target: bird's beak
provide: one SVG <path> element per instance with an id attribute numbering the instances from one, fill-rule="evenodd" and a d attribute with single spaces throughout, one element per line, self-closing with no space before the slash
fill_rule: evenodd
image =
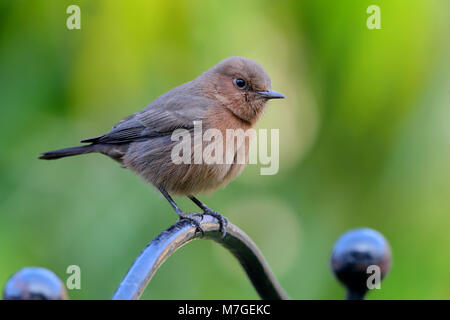
<path id="1" fill-rule="evenodd" d="M 282 94 L 278 92 L 269 90 L 267 91 L 261 91 L 255 92 L 262 97 L 266 98 L 267 99 L 285 99 L 286 97 Z"/>

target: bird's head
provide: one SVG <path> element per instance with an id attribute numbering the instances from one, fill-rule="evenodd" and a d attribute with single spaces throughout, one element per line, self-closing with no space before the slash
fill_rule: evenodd
<path id="1" fill-rule="evenodd" d="M 275 99 L 286 98 L 283 94 L 271 90 L 271 80 L 261 65 L 249 59 L 241 57 L 230 57 L 218 63 L 218 64 L 211 69 L 201 75 L 206 78 L 210 83 L 214 98 L 217 99 L 236 116 L 247 122 L 254 123 L 258 120 L 263 111 L 267 101 L 271 99 Z"/>

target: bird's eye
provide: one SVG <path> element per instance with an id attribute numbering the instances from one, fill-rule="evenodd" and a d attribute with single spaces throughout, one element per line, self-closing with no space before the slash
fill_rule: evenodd
<path id="1" fill-rule="evenodd" d="M 241 78 L 237 78 L 235 81 L 236 85 L 239 89 L 244 89 L 246 86 L 247 85 L 245 80 Z"/>

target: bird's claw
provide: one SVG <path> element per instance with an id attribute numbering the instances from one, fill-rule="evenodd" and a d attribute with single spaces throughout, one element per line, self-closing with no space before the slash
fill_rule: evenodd
<path id="1" fill-rule="evenodd" d="M 203 219 L 203 214 L 199 213 L 178 213 L 179 219 L 180 220 L 187 220 L 192 222 L 196 227 L 195 233 L 196 232 L 198 231 L 201 232 L 202 236 L 204 236 L 205 232 L 199 221 L 196 218 L 196 217 L 200 217 L 200 221 L 204 220 Z"/>
<path id="2" fill-rule="evenodd" d="M 219 213 L 211 209 L 208 208 L 204 210 L 203 214 L 206 214 L 211 216 L 215 218 L 219 221 L 219 230 L 222 234 L 222 240 L 225 236 L 227 231 L 228 219 L 223 216 Z"/>
<path id="3" fill-rule="evenodd" d="M 203 219 L 204 214 L 205 215 L 209 215 L 215 218 L 219 221 L 219 230 L 222 234 L 222 238 L 224 238 L 226 234 L 227 230 L 228 220 L 223 216 L 219 213 L 211 209 L 208 208 L 203 211 L 203 213 L 186 213 L 182 212 L 178 213 L 179 219 L 180 220 L 187 220 L 192 222 L 196 227 L 196 233 L 197 231 L 201 232 L 202 236 L 204 236 L 205 232 L 203 228 L 200 223 Z M 200 217 L 200 222 L 195 218 Z"/>

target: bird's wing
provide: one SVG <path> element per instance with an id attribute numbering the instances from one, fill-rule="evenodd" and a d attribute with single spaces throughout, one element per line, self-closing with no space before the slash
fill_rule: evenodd
<path id="1" fill-rule="evenodd" d="M 121 120 L 111 131 L 104 135 L 84 140 L 82 142 L 117 144 L 141 141 L 151 138 L 171 134 L 175 129 L 182 128 L 189 129 L 193 128 L 193 121 L 202 119 L 205 112 L 211 104 L 211 100 L 202 96 L 195 96 L 183 94 L 173 94 L 162 96 L 151 103 L 143 110 Z"/>

